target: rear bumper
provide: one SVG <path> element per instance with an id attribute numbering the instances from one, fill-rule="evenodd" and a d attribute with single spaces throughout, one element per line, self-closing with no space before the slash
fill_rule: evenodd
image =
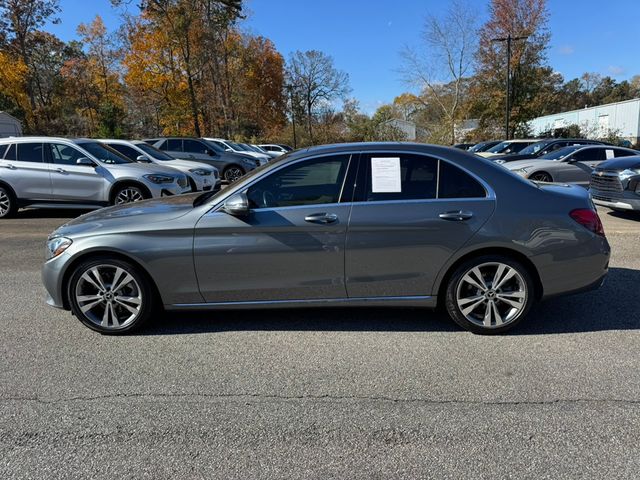
<path id="1" fill-rule="evenodd" d="M 608 272 L 610 256 L 610 247 L 606 238 L 594 235 L 591 241 L 572 246 L 564 251 L 555 251 L 555 258 L 550 257 L 536 261 L 543 290 L 542 298 L 545 299 L 562 295 L 567 295 L 596 289 L 601 286 Z"/>

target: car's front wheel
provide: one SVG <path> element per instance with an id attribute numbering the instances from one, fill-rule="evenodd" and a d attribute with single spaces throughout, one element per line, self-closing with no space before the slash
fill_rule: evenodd
<path id="1" fill-rule="evenodd" d="M 148 197 L 145 193 L 142 188 L 134 185 L 125 185 L 118 188 L 115 192 L 113 196 L 112 205 L 119 205 L 141 201 Z"/>
<path id="2" fill-rule="evenodd" d="M 549 183 L 553 182 L 552 176 L 545 172 L 537 172 L 529 176 L 529 179 L 535 181 L 540 182 Z"/>
<path id="3" fill-rule="evenodd" d="M 491 255 L 474 258 L 459 266 L 450 278 L 446 292 L 446 309 L 453 320 L 462 327 L 475 333 L 486 334 L 494 334 L 504 332 L 512 328 L 525 317 L 534 301 L 534 284 L 531 276 L 525 267 L 518 262 L 508 257 L 499 255 Z"/>
<path id="4" fill-rule="evenodd" d="M 236 181 L 240 178 L 245 174 L 244 170 L 240 167 L 235 165 L 231 165 L 225 169 L 223 173 L 223 177 L 227 182 L 232 183 Z"/>
<path id="5" fill-rule="evenodd" d="M 135 266 L 116 258 L 107 257 L 83 262 L 77 266 L 72 275 L 68 288 L 68 292 L 71 308 L 75 316 L 88 327 L 102 333 L 115 334 L 128 332 L 141 326 L 149 317 L 153 309 L 153 290 L 145 276 Z"/>
<path id="6" fill-rule="evenodd" d="M 12 192 L 7 188 L 3 186 L 0 186 L 0 218 L 8 218 L 14 215 L 17 210 L 17 203 L 15 198 Z"/>

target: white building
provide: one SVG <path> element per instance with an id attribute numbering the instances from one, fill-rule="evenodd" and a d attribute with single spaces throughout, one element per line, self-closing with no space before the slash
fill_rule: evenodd
<path id="1" fill-rule="evenodd" d="M 0 138 L 8 137 L 13 136 L 22 136 L 22 127 L 20 121 L 6 112 L 0 111 Z"/>
<path id="2" fill-rule="evenodd" d="M 591 138 L 605 137 L 611 132 L 615 133 L 621 137 L 635 143 L 640 142 L 640 98 L 571 111 L 535 118 L 529 124 L 535 136 L 538 136 L 544 132 L 565 128 L 571 125 L 577 125 Z"/>
<path id="3" fill-rule="evenodd" d="M 405 140 L 410 141 L 415 141 L 417 137 L 417 129 L 415 123 L 406 120 L 398 119 L 391 119 L 387 121 L 382 123 L 383 126 L 388 126 L 396 129 L 402 132 L 406 136 Z"/>

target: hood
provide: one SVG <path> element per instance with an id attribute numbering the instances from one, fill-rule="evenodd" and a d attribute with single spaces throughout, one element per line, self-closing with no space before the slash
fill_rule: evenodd
<path id="1" fill-rule="evenodd" d="M 512 170 L 528 167 L 537 167 L 543 165 L 547 165 L 556 163 L 552 160 L 540 160 L 534 158 L 534 159 L 510 161 L 502 165 L 507 169 Z"/>
<path id="2" fill-rule="evenodd" d="M 196 161 L 181 159 L 177 159 L 173 160 L 169 160 L 163 161 L 167 166 L 174 168 L 182 168 L 195 169 L 200 168 L 209 170 L 216 169 L 213 166 L 203 163 Z"/>
<path id="3" fill-rule="evenodd" d="M 507 154 L 509 155 L 499 154 L 501 155 L 491 156 L 491 160 L 495 161 L 498 160 L 502 160 L 506 163 L 507 162 L 511 162 L 520 160 L 538 158 L 533 154 Z"/>
<path id="4" fill-rule="evenodd" d="M 626 157 L 604 161 L 597 166 L 597 170 L 621 171 L 629 169 L 640 169 L 640 153 L 639 156 Z"/>
<path id="5" fill-rule="evenodd" d="M 52 235 L 74 236 L 95 233 L 99 230 L 110 231 L 130 231 L 138 227 L 143 228 L 150 224 L 167 221 L 178 218 L 192 211 L 194 199 L 201 193 L 194 193 L 160 198 L 105 208 L 88 213 L 74 219 L 58 228 Z"/>
<path id="6" fill-rule="evenodd" d="M 100 164 L 108 170 L 113 169 L 119 169 L 131 171 L 134 176 L 149 174 L 167 174 L 171 175 L 182 174 L 173 168 L 155 163 L 144 163 L 135 162 L 131 163 L 119 164 L 116 165 Z"/>

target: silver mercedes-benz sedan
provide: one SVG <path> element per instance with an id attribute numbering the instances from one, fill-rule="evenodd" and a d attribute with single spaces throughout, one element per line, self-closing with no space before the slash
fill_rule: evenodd
<path id="1" fill-rule="evenodd" d="M 103 333 L 123 333 L 138 327 L 151 318 L 157 306 L 170 310 L 320 306 L 443 306 L 457 325 L 477 333 L 503 333 L 524 318 L 535 300 L 599 287 L 607 273 L 610 250 L 601 223 L 586 190 L 576 186 L 533 183 L 473 154 L 447 147 L 396 143 L 366 143 L 322 146 L 293 152 L 253 171 L 223 191 L 172 197 L 108 208 L 79 217 L 50 234 L 47 245 L 48 258 L 42 269 L 50 305 L 67 309 L 88 327 Z"/>

